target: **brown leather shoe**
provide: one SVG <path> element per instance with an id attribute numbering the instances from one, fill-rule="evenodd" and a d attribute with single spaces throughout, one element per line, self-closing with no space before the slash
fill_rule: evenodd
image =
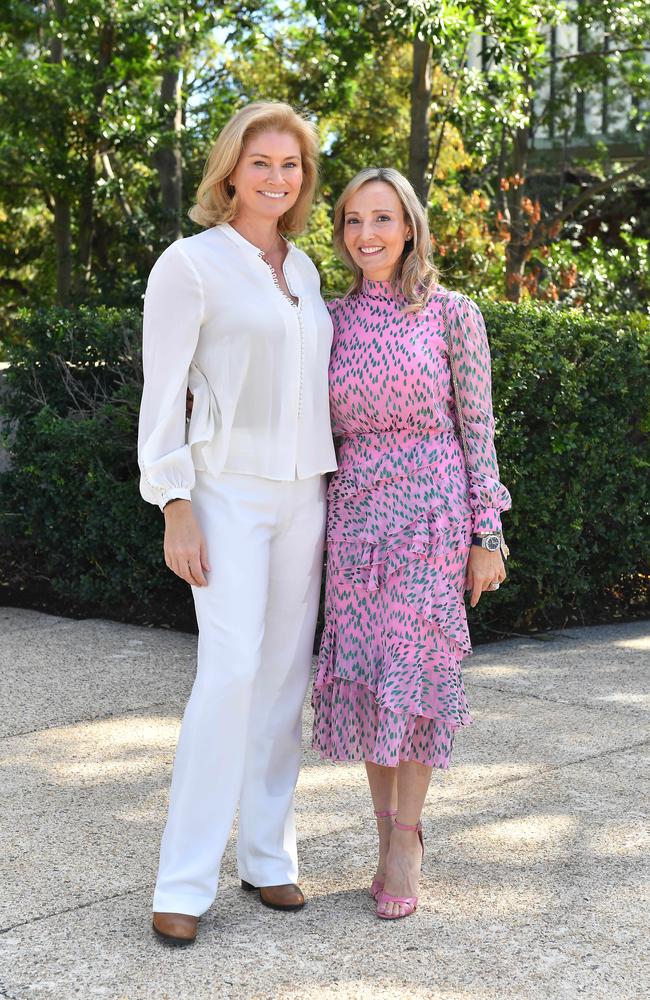
<path id="1" fill-rule="evenodd" d="M 196 938 L 198 922 L 198 917 L 179 913 L 153 912 L 153 930 L 165 943 L 176 946 L 184 946 L 192 944 Z"/>
<path id="2" fill-rule="evenodd" d="M 246 891 L 258 891 L 260 900 L 262 904 L 275 910 L 284 911 L 296 911 L 302 909 L 305 905 L 305 898 L 298 885 L 292 884 L 286 884 L 274 886 L 266 886 L 258 888 L 242 879 L 241 886 Z"/>

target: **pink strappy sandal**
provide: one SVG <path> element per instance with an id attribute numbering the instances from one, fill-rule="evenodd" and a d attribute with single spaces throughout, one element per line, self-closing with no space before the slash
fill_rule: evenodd
<path id="1" fill-rule="evenodd" d="M 397 897 L 389 894 L 382 890 L 376 898 L 377 904 L 377 918 L 390 920 L 399 919 L 412 915 L 417 910 L 418 904 L 418 897 Z M 395 826 L 402 830 L 411 831 L 417 831 L 422 848 L 422 857 L 424 854 L 424 842 L 421 821 L 414 825 L 403 824 L 396 819 L 394 819 Z M 405 913 L 388 914 L 380 911 L 379 907 L 386 903 L 395 903 L 405 908 Z"/>
<path id="2" fill-rule="evenodd" d="M 379 895 L 383 892 L 384 886 L 384 882 L 376 878 L 372 882 L 370 888 L 370 895 L 377 903 Z M 389 817 L 394 818 L 397 814 L 397 810 L 374 810 L 374 814 L 377 819 Z"/>

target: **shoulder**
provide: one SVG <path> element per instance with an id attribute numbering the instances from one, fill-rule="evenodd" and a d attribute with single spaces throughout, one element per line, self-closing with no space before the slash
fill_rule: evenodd
<path id="1" fill-rule="evenodd" d="M 184 260 L 189 266 L 198 265 L 207 258 L 211 258 L 216 249 L 222 248 L 225 252 L 232 253 L 233 243 L 220 226 L 214 226 L 190 236 L 179 239 L 166 248 L 156 262 L 166 261 L 179 263 Z"/>
<path id="2" fill-rule="evenodd" d="M 451 313 L 459 319 L 473 319 L 482 318 L 481 310 L 475 300 L 463 293 L 457 291 L 445 290 L 448 307 Z"/>
<path id="3" fill-rule="evenodd" d="M 333 317 L 339 313 L 343 303 L 343 298 L 340 297 L 332 299 L 326 301 L 326 305 L 329 312 L 332 317 Z"/>
<path id="4" fill-rule="evenodd" d="M 335 297 L 325 302 L 331 318 L 335 334 L 343 328 L 350 325 L 353 321 L 351 307 L 353 307 L 353 296 Z"/>
<path id="5" fill-rule="evenodd" d="M 178 240 L 168 246 L 160 255 L 153 266 L 148 279 L 148 287 L 159 285 L 169 285 L 176 287 L 180 284 L 190 283 L 200 286 L 201 282 L 197 268 L 197 240 L 204 236 L 204 232 L 193 236 Z"/>
<path id="6" fill-rule="evenodd" d="M 481 331 L 485 328 L 485 323 L 479 306 L 474 299 L 463 293 L 438 286 L 428 301 L 427 307 L 430 311 L 430 315 L 446 313 L 450 328 Z"/>

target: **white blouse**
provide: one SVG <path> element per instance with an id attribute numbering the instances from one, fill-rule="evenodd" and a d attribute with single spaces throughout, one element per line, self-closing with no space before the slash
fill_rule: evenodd
<path id="1" fill-rule="evenodd" d="M 330 423 L 328 392 L 328 367 L 333 327 L 320 293 L 320 277 L 309 257 L 289 242 L 283 269 L 287 285 L 298 302 L 295 306 L 280 288 L 275 274 L 263 258 L 262 252 L 226 223 L 171 244 L 152 268 L 145 296 L 143 340 L 144 387 L 140 413 L 138 451 L 141 473 L 140 490 L 145 500 L 162 506 L 172 498 L 190 499 L 196 470 L 251 474 L 277 480 L 302 479 L 336 469 Z M 191 420 L 185 423 L 187 385 L 194 395 Z"/>

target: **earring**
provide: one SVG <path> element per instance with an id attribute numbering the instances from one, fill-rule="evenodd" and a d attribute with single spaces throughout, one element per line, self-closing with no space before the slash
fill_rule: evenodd
<path id="1" fill-rule="evenodd" d="M 232 184 L 228 183 L 227 188 L 227 192 L 230 197 L 232 197 L 235 193 L 235 188 Z"/>

